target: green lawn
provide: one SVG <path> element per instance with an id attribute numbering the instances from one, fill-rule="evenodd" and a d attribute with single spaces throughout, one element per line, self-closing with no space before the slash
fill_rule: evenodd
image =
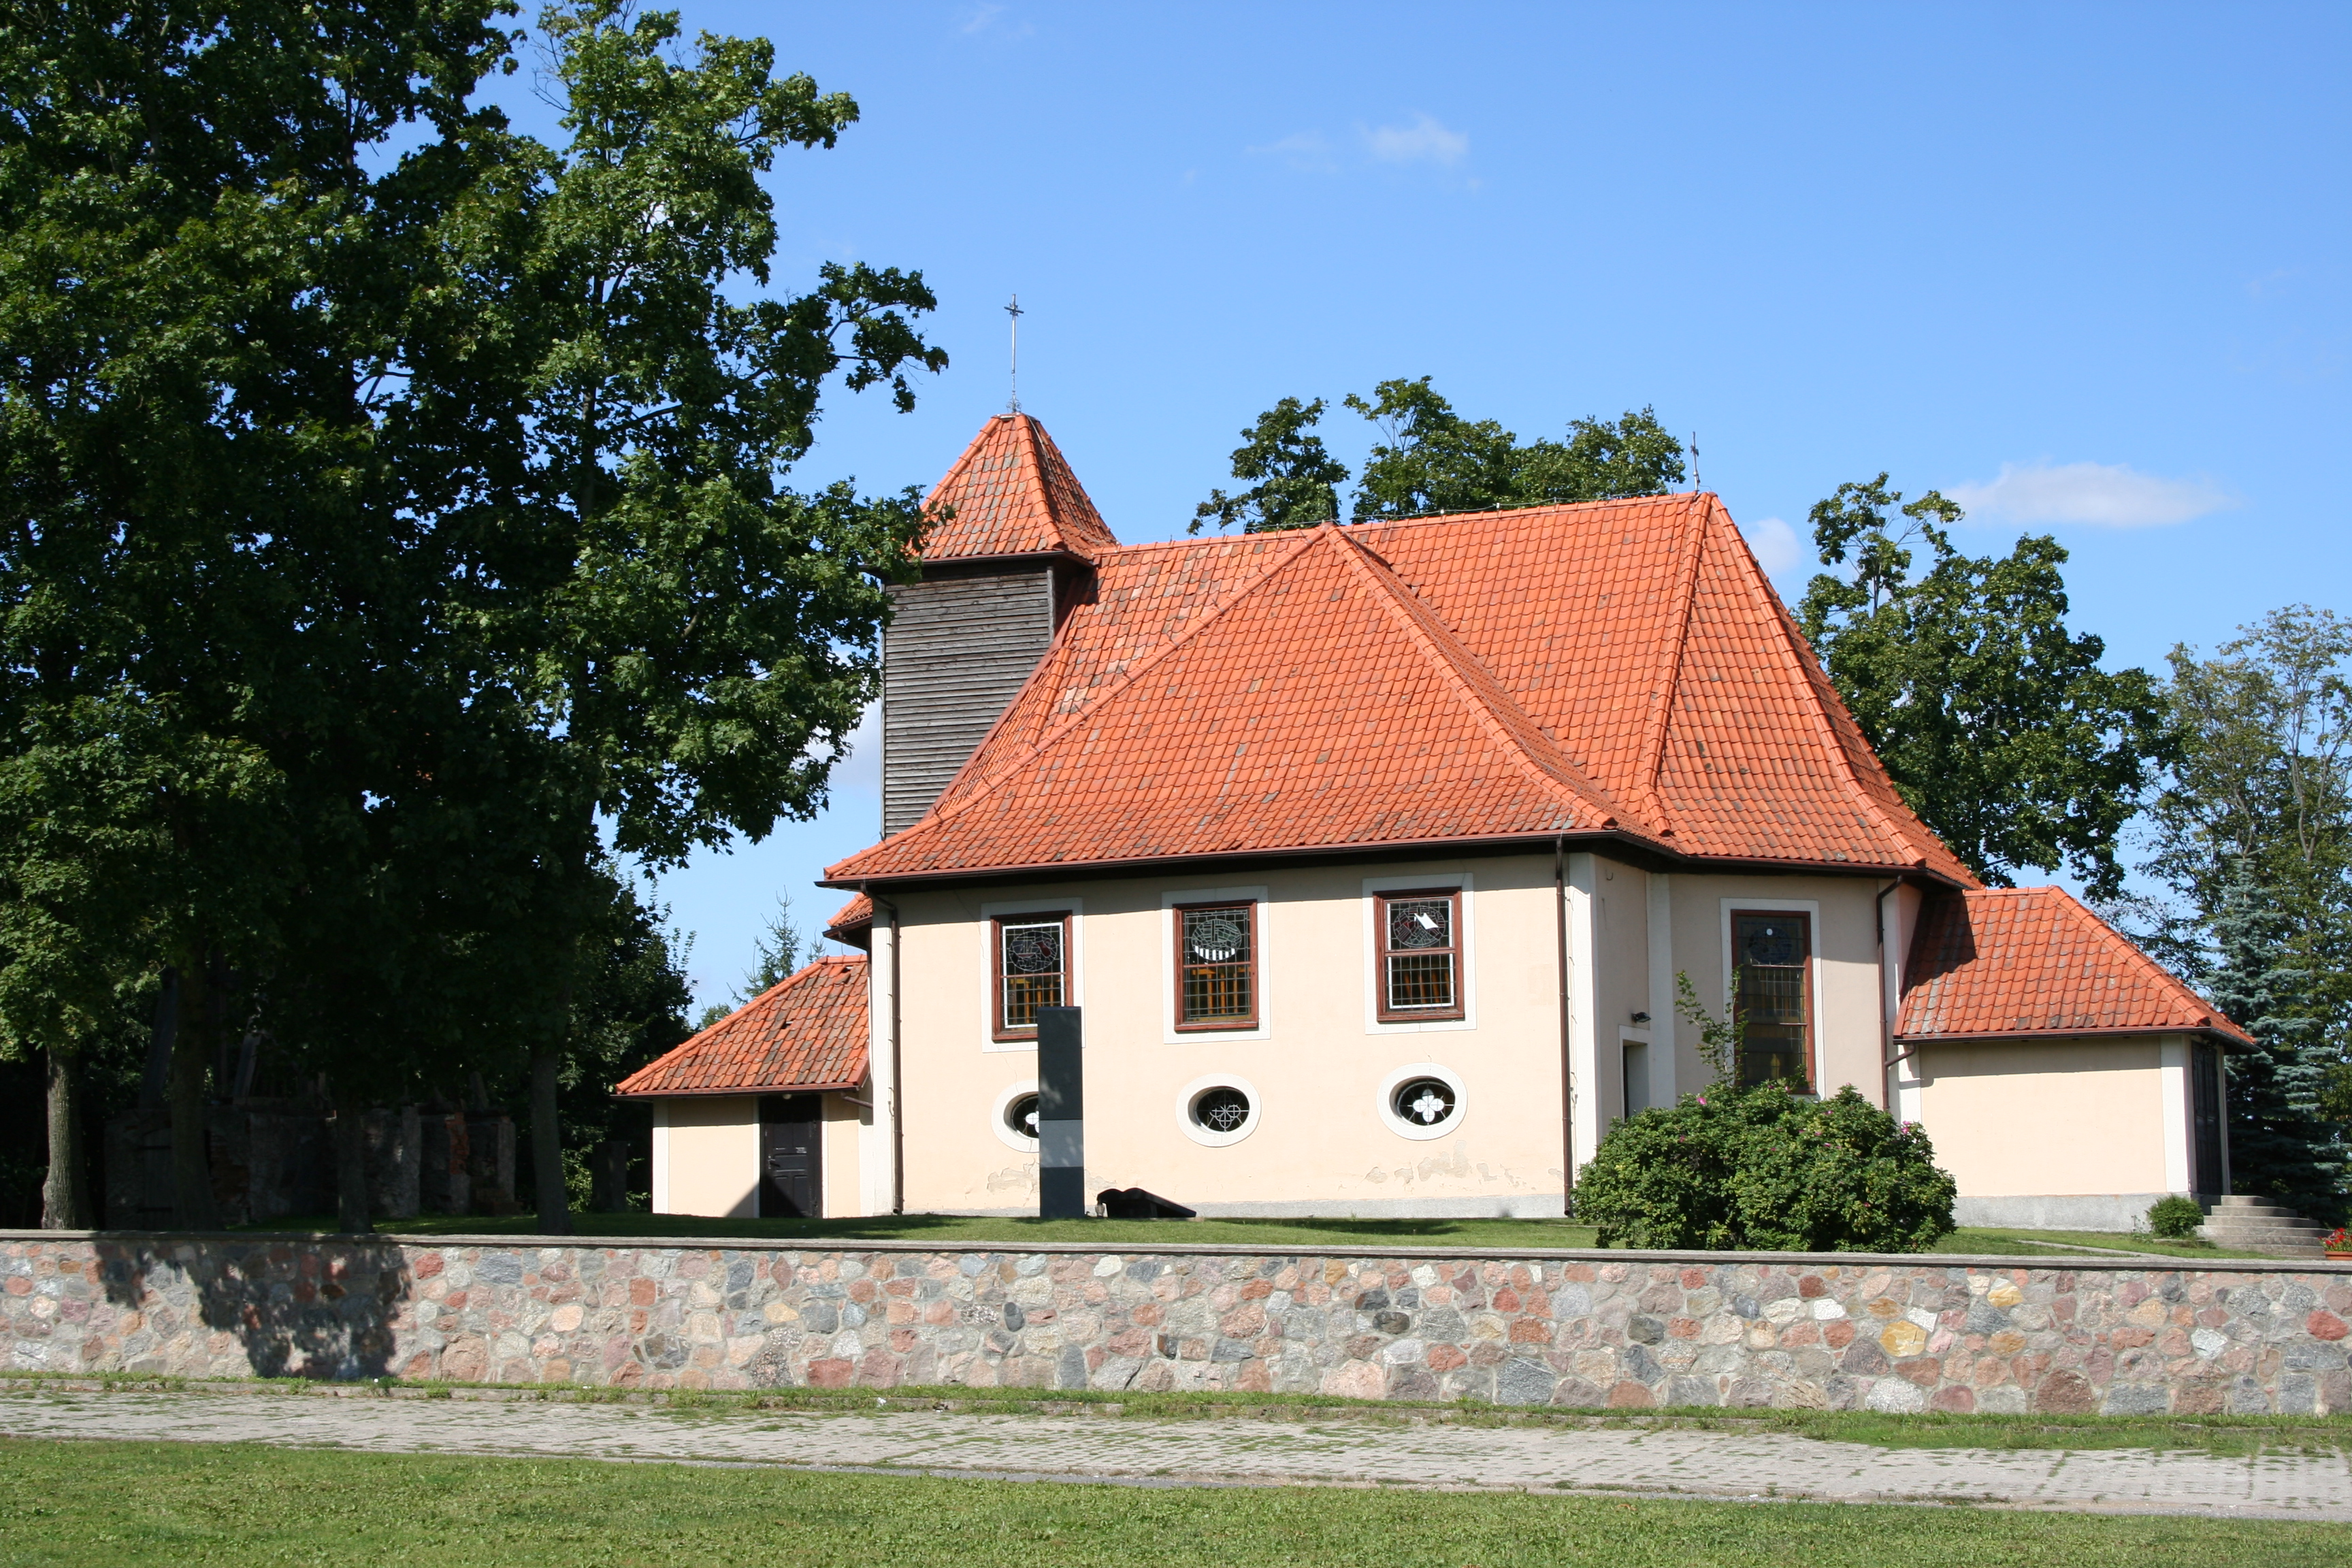
<path id="1" fill-rule="evenodd" d="M 1465 1247 L 1504 1254 L 1525 1248 L 1591 1248 L 1598 1243 L 1594 1228 L 1558 1219 L 1492 1220 L 1207 1219 L 1189 1221 L 1044 1220 L 1013 1217 L 982 1218 L 923 1215 L 836 1220 L 744 1219 L 622 1213 L 575 1215 L 582 1235 L 623 1237 L 774 1237 L 844 1241 L 893 1239 L 961 1245 L 1013 1242 L 1076 1242 L 1097 1246 L 1142 1248 L 1155 1245 L 1219 1243 L 1273 1247 L 1399 1246 Z M 2127 1234 L 1963 1228 L 1935 1247 L 1935 1252 L 2056 1256 L 2093 1247 L 2210 1258 L 2242 1256 L 2193 1242 L 2167 1242 Z M 383 1223 L 380 1231 L 410 1235 L 531 1234 L 537 1220 L 525 1215 L 507 1217 L 429 1216 Z M 332 1229 L 331 1215 L 283 1219 L 257 1228 L 305 1231 Z"/>
<path id="2" fill-rule="evenodd" d="M 2107 1568 L 2209 1561 L 2240 1568 L 2339 1562 L 2352 1548 L 2352 1528 L 2328 1524 L 1979 1511 L 1975 1509 L 1675 1502 L 1601 1498 L 1297 1488 L 1170 1489 L 806 1474 L 745 1468 L 357 1453 L 230 1446 L 0 1440 L 0 1557 L 14 1564 L 415 1563 L 438 1567 L 881 1562 L 897 1568 L 1084 1565 L 1360 1564 L 1387 1568 L 1502 1568 L 1513 1564 L 1697 1568 L 1789 1564 L 1811 1568 L 1901 1568 L 1908 1564 Z"/>

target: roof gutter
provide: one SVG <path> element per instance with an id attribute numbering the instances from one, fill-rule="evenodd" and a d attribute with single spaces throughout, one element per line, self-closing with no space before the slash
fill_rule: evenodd
<path id="1" fill-rule="evenodd" d="M 674 1089 L 642 1090 L 632 1092 L 614 1091 L 613 1099 L 627 1100 L 646 1100 L 698 1098 L 722 1098 L 780 1094 L 845 1093 L 856 1089 L 862 1079 L 812 1083 L 786 1083 Z"/>

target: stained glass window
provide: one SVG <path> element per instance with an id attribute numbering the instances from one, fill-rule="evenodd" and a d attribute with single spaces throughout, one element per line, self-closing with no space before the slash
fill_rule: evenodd
<path id="1" fill-rule="evenodd" d="M 1244 904 L 1179 908 L 1179 1026 L 1248 1026 L 1255 1018 L 1254 906 Z"/>
<path id="2" fill-rule="evenodd" d="M 1737 1077 L 1743 1087 L 1775 1079 L 1792 1080 L 1801 1087 L 1810 1082 L 1810 920 L 1806 914 L 1777 911 L 1734 913 L 1734 959 L 1737 969 L 1735 1016 L 1742 1027 Z"/>
<path id="3" fill-rule="evenodd" d="M 1457 893 L 1450 891 L 1392 896 L 1381 900 L 1381 1012 L 1391 1015 L 1452 1016 L 1460 1015 L 1457 928 Z"/>
<path id="4" fill-rule="evenodd" d="M 1034 1031 L 1038 1007 L 1065 1005 L 1066 921 L 1063 916 L 1000 921 L 998 928 L 1000 1032 Z"/>

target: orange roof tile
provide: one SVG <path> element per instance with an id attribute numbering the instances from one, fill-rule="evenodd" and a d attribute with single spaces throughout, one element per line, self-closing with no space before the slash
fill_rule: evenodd
<path id="1" fill-rule="evenodd" d="M 854 1087 L 866 1078 L 867 1060 L 867 960 L 863 954 L 821 957 L 625 1079 L 614 1091 L 621 1099 L 838 1089 Z"/>
<path id="2" fill-rule="evenodd" d="M 2061 888 L 1973 890 L 1932 894 L 1912 943 L 1897 1029 L 1898 1038 L 1914 1039 L 2200 1030 L 2248 1040 L 2235 1025 Z"/>
<path id="3" fill-rule="evenodd" d="M 951 506 L 954 515 L 926 533 L 920 553 L 926 562 L 1057 552 L 1089 557 L 1118 549 L 1117 541 L 1043 426 L 1025 413 L 992 416 L 925 500 L 927 511 Z"/>
<path id="4" fill-rule="evenodd" d="M 1355 531 L 1328 525 L 1286 538 L 1246 587 L 1099 677 L 1087 701 L 1047 721 L 1033 741 L 999 745 L 1011 725 L 1041 719 L 1015 706 L 929 815 L 882 844 L 830 869 L 836 879 L 1302 848 L 1611 830 L 1622 815 Z"/>
<path id="5" fill-rule="evenodd" d="M 828 871 L 836 882 L 1139 858 L 1590 831 L 1606 818 L 1620 831 L 1690 858 L 1921 871 L 1965 887 L 1977 879 L 1904 805 L 1717 497 L 1683 493 L 1317 531 L 1109 548 L 1094 555 L 1094 593 L 1075 605 L 1036 670 L 921 823 Z M 1454 772 L 1400 772 L 1400 759 L 1444 754 L 1480 781 L 1462 794 Z M 1418 735 L 1425 704 L 1423 683 L 1460 734 Z M 1535 809 L 1544 789 L 1567 790 L 1578 810 Z M 1335 763 L 1327 732 L 1374 748 Z M 1238 757 L 1292 759 L 1260 775 Z M 1507 775 L 1535 795 L 1501 797 Z M 1462 751 L 1471 729 L 1493 752 Z M 1298 590 L 1307 575 L 1324 584 L 1322 598 Z M 958 468 L 995 438 L 996 420 Z M 1342 583 L 1381 584 L 1350 599 Z M 1274 787 L 1244 798 L 1247 777 Z"/>
<path id="6" fill-rule="evenodd" d="M 845 941 L 847 934 L 870 926 L 874 916 L 874 908 L 870 899 L 862 892 L 854 896 L 827 921 L 823 933 L 835 941 Z"/>

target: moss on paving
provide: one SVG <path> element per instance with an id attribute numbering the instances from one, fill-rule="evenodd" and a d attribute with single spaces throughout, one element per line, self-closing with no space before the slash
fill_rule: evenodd
<path id="1" fill-rule="evenodd" d="M 2202 1561 L 2245 1568 L 2342 1561 L 2352 1528 L 2315 1523 L 1976 1510 L 1961 1507 L 1709 1503 L 1591 1497 L 1303 1488 L 1189 1489 L 807 1474 L 759 1468 L 277 1449 L 250 1446 L 0 1440 L 0 1556 L 16 1564 L 413 1563 L 448 1568 L 876 1561 L 904 1568 L 1052 1563 L 1056 1568 L 1363 1563 L 1390 1568 L 1606 1564 L 1608 1568 L 1902 1567 L 1910 1564 L 2106 1568 Z"/>

